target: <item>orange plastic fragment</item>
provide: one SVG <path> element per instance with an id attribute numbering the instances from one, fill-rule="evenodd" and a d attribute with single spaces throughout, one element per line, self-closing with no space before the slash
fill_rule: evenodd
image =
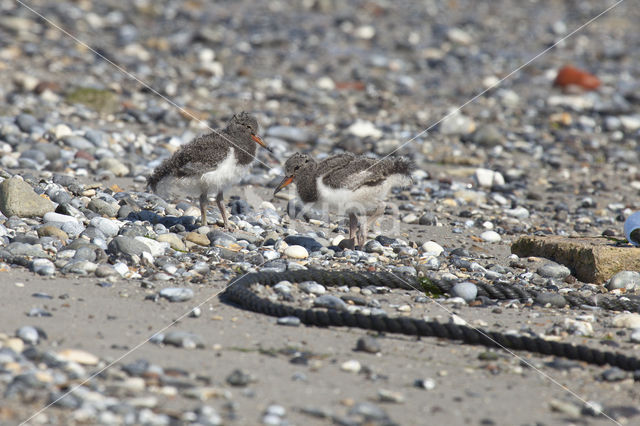
<path id="1" fill-rule="evenodd" d="M 559 70 L 554 82 L 554 86 L 564 87 L 571 86 L 578 86 L 586 90 L 595 90 L 600 86 L 601 82 L 596 76 L 578 68 L 571 66 L 564 66 Z"/>

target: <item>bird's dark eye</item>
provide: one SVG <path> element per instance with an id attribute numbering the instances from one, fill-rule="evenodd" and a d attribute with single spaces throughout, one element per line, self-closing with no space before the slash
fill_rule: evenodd
<path id="1" fill-rule="evenodd" d="M 297 171 L 300 167 L 300 165 L 296 165 L 298 166 L 295 166 L 294 170 Z"/>

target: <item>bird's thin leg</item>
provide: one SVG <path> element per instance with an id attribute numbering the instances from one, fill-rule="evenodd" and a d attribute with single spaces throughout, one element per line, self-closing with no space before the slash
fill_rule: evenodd
<path id="1" fill-rule="evenodd" d="M 226 210 L 223 201 L 223 192 L 221 191 L 217 194 L 216 198 L 216 202 L 219 209 L 221 213 L 223 220 L 225 229 L 230 230 L 229 223 L 227 217 Z"/>
<path id="2" fill-rule="evenodd" d="M 208 195 L 206 192 L 202 193 L 201 194 L 199 199 L 200 203 L 201 215 L 201 225 L 206 227 L 207 223 L 207 211 L 208 199 Z"/>
<path id="3" fill-rule="evenodd" d="M 355 242 L 357 242 L 353 239 L 356 238 L 356 234 L 358 226 L 358 219 L 355 213 L 351 212 L 350 214 L 349 212 L 349 238 Z"/>
<path id="4" fill-rule="evenodd" d="M 382 202 L 381 203 L 377 205 L 376 209 L 368 218 L 366 222 L 365 237 L 366 235 L 367 231 L 374 223 L 378 218 L 384 214 L 385 210 L 386 203 Z"/>

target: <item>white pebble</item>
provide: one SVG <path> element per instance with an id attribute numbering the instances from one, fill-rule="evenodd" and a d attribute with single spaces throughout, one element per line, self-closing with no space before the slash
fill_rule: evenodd
<path id="1" fill-rule="evenodd" d="M 342 362 L 340 369 L 343 371 L 354 373 L 358 373 L 361 369 L 362 367 L 359 361 L 355 360 L 349 360 L 343 363 Z"/>
<path id="2" fill-rule="evenodd" d="M 304 259 L 308 258 L 309 255 L 307 250 L 303 247 L 299 245 L 292 245 L 288 247 L 287 247 L 284 252 L 285 256 L 295 259 Z"/>
<path id="3" fill-rule="evenodd" d="M 636 313 L 624 313 L 618 315 L 614 317 L 611 324 L 615 327 L 632 329 L 636 329 L 640 328 L 640 315 Z"/>
<path id="4" fill-rule="evenodd" d="M 423 243 L 421 247 L 421 250 L 425 253 L 427 253 L 431 254 L 435 256 L 439 256 L 444 250 L 442 246 L 441 246 L 437 243 L 433 241 L 428 241 L 424 243 Z"/>
<path id="5" fill-rule="evenodd" d="M 480 236 L 481 239 L 487 242 L 497 242 L 501 241 L 501 237 L 497 232 L 489 230 L 482 233 Z"/>

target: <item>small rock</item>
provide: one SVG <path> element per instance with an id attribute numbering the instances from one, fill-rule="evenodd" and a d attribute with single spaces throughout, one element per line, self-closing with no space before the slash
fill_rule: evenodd
<path id="1" fill-rule="evenodd" d="M 301 323 L 301 321 L 298 317 L 292 316 L 285 316 L 287 317 L 282 317 L 278 318 L 277 323 L 277 324 L 282 325 L 298 327 Z"/>
<path id="2" fill-rule="evenodd" d="M 608 290 L 621 289 L 625 289 L 628 291 L 632 291 L 640 286 L 640 273 L 633 271 L 621 271 L 615 275 L 607 282 L 606 287 Z"/>
<path id="3" fill-rule="evenodd" d="M 340 311 L 344 311 L 348 309 L 348 305 L 341 299 L 335 296 L 329 295 L 323 295 L 318 297 L 313 301 L 314 307 L 318 307 L 336 310 Z"/>
<path id="4" fill-rule="evenodd" d="M 307 250 L 302 246 L 298 245 L 291 245 L 285 249 L 284 254 L 286 256 L 293 259 L 304 259 L 308 258 L 309 255 Z"/>
<path id="5" fill-rule="evenodd" d="M 601 376 L 604 380 L 609 382 L 620 381 L 626 379 L 628 375 L 627 372 L 617 367 L 612 367 L 602 372 Z"/>
<path id="6" fill-rule="evenodd" d="M 176 330 L 172 330 L 165 334 L 162 342 L 165 344 L 169 344 L 177 347 L 181 347 L 186 349 L 190 349 L 203 348 L 204 344 L 200 338 L 196 335 L 192 333 L 181 331 Z"/>
<path id="7" fill-rule="evenodd" d="M 399 392 L 383 389 L 378 390 L 378 396 L 380 401 L 384 402 L 403 403 L 405 399 L 403 394 Z"/>
<path id="8" fill-rule="evenodd" d="M 179 288 L 173 287 L 171 288 L 166 288 L 160 291 L 159 296 L 167 299 L 171 302 L 183 302 L 192 299 L 194 296 L 194 291 L 188 288 Z"/>
<path id="9" fill-rule="evenodd" d="M 487 242 L 494 243 L 501 241 L 501 235 L 494 231 L 490 230 L 482 233 L 480 236 L 481 239 Z"/>
<path id="10" fill-rule="evenodd" d="M 129 168 L 120 161 L 118 159 L 106 157 L 99 161 L 98 168 L 100 169 L 109 171 L 113 173 L 117 177 L 121 177 L 125 176 L 129 174 Z"/>
<path id="11" fill-rule="evenodd" d="M 299 282 L 298 286 L 301 290 L 309 294 L 321 295 L 325 293 L 326 292 L 326 288 L 322 285 L 313 281 L 305 281 L 300 283 Z"/>
<path id="12" fill-rule="evenodd" d="M 53 203 L 48 199 L 37 194 L 30 185 L 23 180 L 17 177 L 13 177 L 3 181 L 0 185 L 0 210 L 7 217 L 13 216 L 26 217 L 41 217 L 47 213 L 52 212 L 55 208 Z"/>
<path id="13" fill-rule="evenodd" d="M 54 275 L 56 270 L 54 263 L 47 259 L 39 258 L 41 259 L 34 259 L 31 264 L 31 270 L 39 275 L 48 276 Z"/>
<path id="14" fill-rule="evenodd" d="M 434 379 L 428 378 L 426 379 L 416 379 L 414 382 L 414 386 L 420 388 L 427 390 L 432 390 L 436 387 L 436 383 Z"/>
<path id="15" fill-rule="evenodd" d="M 356 346 L 356 350 L 365 352 L 370 353 L 377 353 L 381 352 L 381 347 L 377 340 L 370 336 L 365 336 L 358 339 Z"/>
<path id="16" fill-rule="evenodd" d="M 314 239 L 310 237 L 300 236 L 289 236 L 285 237 L 284 241 L 291 246 L 297 245 L 305 248 L 309 252 L 318 251 L 322 249 L 322 245 Z"/>
<path id="17" fill-rule="evenodd" d="M 232 386 L 241 387 L 245 387 L 256 380 L 247 372 L 243 370 L 236 369 L 226 378 L 226 382 Z"/>
<path id="18" fill-rule="evenodd" d="M 165 233 L 167 234 L 162 234 L 158 236 L 156 240 L 159 242 L 167 242 L 173 250 L 184 252 L 187 251 L 186 246 L 177 234 L 173 233 Z"/>
<path id="19" fill-rule="evenodd" d="M 29 326 L 24 326 L 16 331 L 16 336 L 26 343 L 34 345 L 37 344 L 40 336 L 38 331 L 35 327 Z"/>
<path id="20" fill-rule="evenodd" d="M 541 276 L 545 278 L 550 278 L 562 280 L 571 274 L 571 271 L 566 266 L 555 263 L 550 262 L 543 265 L 538 268 L 536 272 Z"/>
<path id="21" fill-rule="evenodd" d="M 426 253 L 435 256 L 439 256 L 444 250 L 442 246 L 441 246 L 437 243 L 433 241 L 428 241 L 424 243 L 423 243 L 420 248 L 423 253 Z"/>
<path id="22" fill-rule="evenodd" d="M 431 226 L 437 226 L 438 224 L 438 220 L 436 215 L 432 213 L 429 212 L 424 214 L 419 218 L 418 222 L 420 225 Z"/>
<path id="23" fill-rule="evenodd" d="M 209 246 L 210 242 L 209 237 L 208 239 L 206 235 L 195 232 L 190 232 L 185 236 L 185 240 L 189 241 L 202 246 Z"/>
<path id="24" fill-rule="evenodd" d="M 478 186 L 488 188 L 490 188 L 495 185 L 504 185 L 505 181 L 501 173 L 489 169 L 477 168 L 474 174 L 474 178 Z"/>
<path id="25" fill-rule="evenodd" d="M 535 302 L 540 305 L 545 306 L 548 304 L 552 307 L 562 308 L 567 305 L 567 300 L 560 294 L 554 293 L 550 293 L 542 292 L 537 295 Z"/>
<path id="26" fill-rule="evenodd" d="M 478 292 L 476 285 L 470 282 L 463 282 L 457 284 L 452 287 L 451 291 L 451 295 L 455 297 L 459 297 L 465 300 L 465 302 L 469 303 L 475 300 Z"/>
<path id="27" fill-rule="evenodd" d="M 353 373 L 358 373 L 361 369 L 362 367 L 359 361 L 355 360 L 348 360 L 341 364 L 340 369 L 343 371 Z"/>
<path id="28" fill-rule="evenodd" d="M 57 353 L 58 357 L 63 360 L 69 362 L 75 362 L 82 365 L 97 365 L 99 361 L 98 357 L 86 351 L 78 349 L 66 349 Z"/>
<path id="29" fill-rule="evenodd" d="M 640 328 L 640 314 L 634 313 L 623 313 L 617 315 L 612 319 L 612 323 L 613 327 L 632 329 L 636 329 Z"/>
<path id="30" fill-rule="evenodd" d="M 347 130 L 350 134 L 355 136 L 359 138 L 365 138 L 370 137 L 376 139 L 380 138 L 383 134 L 383 132 L 377 128 L 374 124 L 368 121 L 358 120 L 352 124 Z"/>

